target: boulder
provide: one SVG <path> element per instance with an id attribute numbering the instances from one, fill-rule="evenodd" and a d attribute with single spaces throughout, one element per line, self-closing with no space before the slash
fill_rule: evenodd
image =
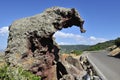
<path id="1" fill-rule="evenodd" d="M 60 67 L 59 66 L 55 67 L 56 64 L 59 60 L 59 49 L 60 49 L 56 42 L 55 42 L 53 37 L 54 33 L 61 29 L 71 27 L 74 25 L 79 27 L 81 32 L 85 32 L 84 28 L 83 30 L 83 25 L 84 21 L 80 16 L 77 10 L 73 8 L 69 9 L 71 8 L 56 7 L 52 7 L 45 10 L 43 13 L 39 14 L 33 16 L 20 19 L 13 22 L 9 27 L 9 34 L 7 47 L 5 52 L 5 56 L 6 62 L 10 64 L 12 66 L 17 66 L 22 67 L 26 70 L 28 70 L 37 75 L 42 77 L 43 80 L 52 80 L 53 77 L 49 77 L 52 76 L 57 76 L 52 72 L 57 70 L 55 69 Z M 59 78 L 54 78 L 54 80 L 57 79 Z M 65 76 L 67 74 L 66 72 Z M 63 64 L 62 66 L 64 66 Z M 62 73 L 61 74 L 63 75 Z"/>
<path id="2" fill-rule="evenodd" d="M 117 47 L 113 49 L 108 55 L 108 56 L 119 57 L 120 57 L 120 47 Z"/>
<path id="3" fill-rule="evenodd" d="M 71 64 L 81 71 L 83 70 L 82 66 L 80 65 L 80 61 L 79 60 L 72 57 L 73 56 L 68 56 L 66 59 L 66 61 L 70 64 Z"/>
<path id="4" fill-rule="evenodd" d="M 79 59 L 75 57 L 69 56 L 68 56 L 64 59 L 66 60 L 61 61 L 64 66 L 65 67 L 67 72 L 74 78 L 73 80 L 82 80 L 83 76 L 86 75 L 86 71 L 83 70 L 85 69 L 83 69 L 81 64 L 80 63 Z M 66 78 L 65 80 L 67 80 Z M 73 79 L 69 79 L 71 80 Z"/>
<path id="5" fill-rule="evenodd" d="M 65 75 L 59 80 L 75 80 L 73 76 L 70 74 L 66 75 Z"/>

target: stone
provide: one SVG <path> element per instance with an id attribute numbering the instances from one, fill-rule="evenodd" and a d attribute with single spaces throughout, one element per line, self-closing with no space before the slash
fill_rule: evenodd
<path id="1" fill-rule="evenodd" d="M 110 52 L 108 55 L 109 56 L 117 57 L 120 58 L 120 47 L 117 47 L 115 48 L 111 51 Z"/>
<path id="2" fill-rule="evenodd" d="M 62 80 L 75 80 L 73 76 L 70 74 L 66 75 L 64 75 L 63 78 L 59 79 Z"/>
<path id="3" fill-rule="evenodd" d="M 60 49 L 56 42 L 55 42 L 53 37 L 54 33 L 64 28 L 72 27 L 74 25 L 79 27 L 81 32 L 82 33 L 86 31 L 83 28 L 84 21 L 80 16 L 77 10 L 73 8 L 54 7 L 53 7 L 45 10 L 43 13 L 39 14 L 33 16 L 20 19 L 13 22 L 9 27 L 9 34 L 7 47 L 5 53 L 6 62 L 10 64 L 12 66 L 17 66 L 22 67 L 26 70 L 28 70 L 32 72 L 32 73 L 42 77 L 43 80 L 52 80 L 52 77 L 49 76 L 57 76 L 54 74 L 48 74 L 51 72 L 56 70 L 54 66 L 59 62 L 59 51 Z M 65 66 L 61 64 L 63 67 Z M 56 67 L 59 68 L 59 66 Z M 64 75 L 63 73 L 62 76 Z"/>
<path id="4" fill-rule="evenodd" d="M 66 59 L 66 61 L 70 64 L 71 64 L 77 68 L 82 71 L 83 70 L 81 64 L 80 66 L 80 61 L 76 59 L 71 56 L 68 56 Z"/>
<path id="5" fill-rule="evenodd" d="M 64 65 L 68 73 L 72 76 L 73 76 L 74 79 L 72 80 L 82 80 L 83 75 L 84 77 L 84 72 L 82 66 L 81 64 L 80 66 L 80 61 L 79 63 L 78 59 L 71 57 L 73 56 L 68 56 L 67 58 L 66 56 L 65 62 L 63 62 Z"/>
<path id="6" fill-rule="evenodd" d="M 4 65 L 6 65 L 4 54 L 3 52 L 0 52 L 0 68 L 4 67 Z"/>
<path id="7" fill-rule="evenodd" d="M 82 54 L 84 55 L 81 55 L 79 61 L 80 59 L 80 64 L 82 65 L 83 69 L 85 72 L 85 73 L 82 78 L 82 80 L 101 80 L 101 79 L 97 72 L 96 73 L 96 69 L 94 67 L 89 61 L 86 55 Z"/>

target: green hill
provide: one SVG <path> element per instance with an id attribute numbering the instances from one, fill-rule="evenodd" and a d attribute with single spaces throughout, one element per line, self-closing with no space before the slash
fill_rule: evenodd
<path id="1" fill-rule="evenodd" d="M 61 48 L 60 53 L 70 53 L 72 51 L 92 51 L 105 49 L 113 45 L 115 45 L 115 42 L 116 38 L 115 40 L 105 41 L 107 42 L 100 43 L 93 45 L 60 45 Z"/>
<path id="2" fill-rule="evenodd" d="M 115 40 L 109 40 L 111 41 L 102 42 L 104 43 L 99 43 L 95 45 L 93 45 L 83 51 L 92 51 L 105 49 L 113 45 L 115 45 Z"/>
<path id="3" fill-rule="evenodd" d="M 81 51 L 89 48 L 91 46 L 89 45 L 60 45 L 61 51 L 60 49 L 60 53 L 70 53 L 72 51 L 76 50 L 80 50 Z"/>

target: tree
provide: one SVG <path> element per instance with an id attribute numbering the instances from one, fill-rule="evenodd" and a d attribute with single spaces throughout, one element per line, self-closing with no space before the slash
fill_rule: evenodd
<path id="1" fill-rule="evenodd" d="M 118 47 L 120 47 L 120 38 L 117 38 L 115 41 L 115 45 Z"/>

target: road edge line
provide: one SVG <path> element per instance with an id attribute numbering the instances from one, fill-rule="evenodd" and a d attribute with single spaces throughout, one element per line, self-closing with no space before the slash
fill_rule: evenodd
<path id="1" fill-rule="evenodd" d="M 96 65 L 92 62 L 88 56 L 88 53 L 86 56 L 91 65 L 92 65 L 99 76 L 104 80 L 108 80 L 102 73 Z"/>

